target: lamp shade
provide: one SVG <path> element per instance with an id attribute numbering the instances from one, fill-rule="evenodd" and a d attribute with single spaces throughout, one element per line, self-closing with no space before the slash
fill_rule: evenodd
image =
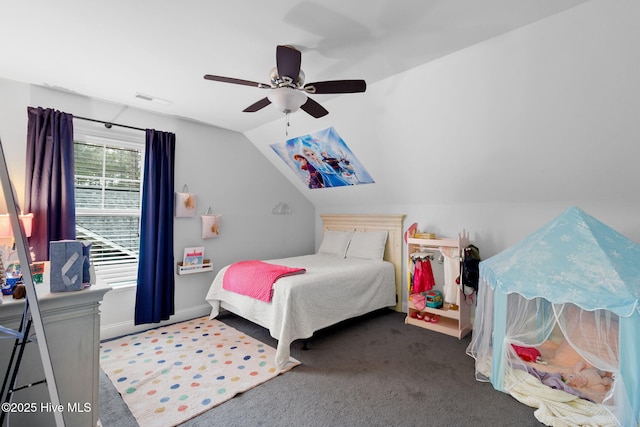
<path id="1" fill-rule="evenodd" d="M 0 238 L 13 237 L 13 233 L 10 220 L 9 214 L 0 214 Z M 26 214 L 19 215 L 20 220 L 23 226 L 26 236 L 27 237 L 31 237 L 32 230 L 33 214 L 32 213 Z"/>
<path id="2" fill-rule="evenodd" d="M 271 89 L 267 97 L 271 103 L 275 105 L 279 110 L 285 113 L 291 113 L 296 111 L 307 101 L 307 96 L 302 92 L 296 89 L 285 87 Z"/>

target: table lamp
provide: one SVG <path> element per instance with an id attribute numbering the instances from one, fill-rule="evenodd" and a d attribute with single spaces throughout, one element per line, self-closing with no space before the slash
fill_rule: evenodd
<path id="1" fill-rule="evenodd" d="M 7 281 L 7 275 L 9 274 L 13 275 L 13 265 L 9 269 L 11 256 L 15 253 L 14 245 L 15 243 L 9 216 L 8 214 L 0 214 L 0 285 L 4 293 L 9 291 L 5 285 Z M 26 237 L 30 237 L 32 232 L 33 214 L 21 214 L 19 217 L 23 227 Z M 16 284 L 12 283 L 11 289 Z"/>

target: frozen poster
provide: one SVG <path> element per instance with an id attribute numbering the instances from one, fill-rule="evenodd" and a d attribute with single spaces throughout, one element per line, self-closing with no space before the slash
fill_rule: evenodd
<path id="1" fill-rule="evenodd" d="M 332 127 L 309 134 L 290 139 L 284 143 L 272 144 L 272 148 L 311 189 L 337 187 L 371 183 L 375 182 L 338 134 Z"/>

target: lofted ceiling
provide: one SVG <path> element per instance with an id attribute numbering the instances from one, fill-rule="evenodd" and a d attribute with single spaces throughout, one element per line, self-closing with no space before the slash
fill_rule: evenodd
<path id="1" fill-rule="evenodd" d="M 2 21 L 0 28 L 0 77 L 47 87 L 181 117 L 241 132 L 252 129 L 281 117 L 273 105 L 254 113 L 242 113 L 243 109 L 266 95 L 265 89 L 209 81 L 202 79 L 206 73 L 268 83 L 270 69 L 275 66 L 275 52 L 277 44 L 288 44 L 302 51 L 302 66 L 307 82 L 341 79 L 365 79 L 369 85 L 442 56 L 570 8 L 586 0 L 322 0 L 312 1 L 290 0 L 241 0 L 230 2 L 195 0 L 183 2 L 164 0 L 113 0 L 106 2 L 88 2 L 84 0 L 33 0 L 26 2 L 3 2 L 0 6 Z M 321 103 L 333 95 L 314 95 L 314 99 Z M 168 103 L 160 103 L 139 98 L 156 97 Z M 107 121 L 117 121 L 112 117 L 98 117 Z"/>

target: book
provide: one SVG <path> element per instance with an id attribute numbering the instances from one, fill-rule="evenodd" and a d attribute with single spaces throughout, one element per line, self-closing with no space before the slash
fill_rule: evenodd
<path id="1" fill-rule="evenodd" d="M 183 266 L 191 266 L 202 265 L 204 261 L 204 247 L 188 247 L 184 249 Z"/>

